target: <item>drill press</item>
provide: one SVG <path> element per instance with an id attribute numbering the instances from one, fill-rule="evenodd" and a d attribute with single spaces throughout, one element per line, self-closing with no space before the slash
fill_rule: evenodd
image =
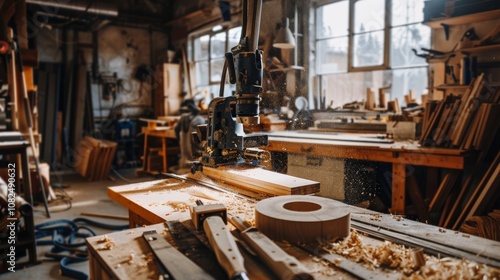
<path id="1" fill-rule="evenodd" d="M 249 159 L 256 161 L 269 159 L 269 153 L 256 147 L 268 145 L 267 135 L 246 135 L 244 131 L 244 125 L 259 124 L 259 103 L 261 99 L 259 95 L 262 91 L 262 78 L 263 74 L 262 59 L 262 52 L 257 49 L 261 17 L 262 0 L 244 0 L 244 5 L 242 30 L 239 44 L 231 49 L 225 56 L 226 57 L 222 76 L 220 96 L 213 99 L 209 104 L 207 124 L 198 126 L 197 136 L 196 140 L 202 143 L 203 150 L 200 162 L 194 162 L 192 169 L 193 174 L 204 166 L 216 167 L 220 165 L 233 164 Z M 225 97 L 223 92 L 226 73 L 228 71 L 230 82 L 236 85 L 236 93 L 232 96 Z"/>

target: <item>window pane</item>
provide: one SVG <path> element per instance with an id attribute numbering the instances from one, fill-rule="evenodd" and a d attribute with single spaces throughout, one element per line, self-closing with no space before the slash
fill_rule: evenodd
<path id="1" fill-rule="evenodd" d="M 399 67 L 419 65 L 425 65 L 426 63 L 425 59 L 421 57 L 418 57 L 413 53 L 412 48 L 420 51 L 421 48 L 430 48 L 430 27 L 419 24 L 393 28 L 391 31 L 391 67 Z"/>
<path id="2" fill-rule="evenodd" d="M 361 0 L 356 2 L 355 1 L 354 10 L 354 23 L 355 21 L 354 29 L 354 33 L 366 32 L 370 31 L 381 30 L 384 28 L 385 6 L 385 0 Z"/>
<path id="3" fill-rule="evenodd" d="M 348 33 L 348 28 L 349 8 L 348 1 L 342 1 L 319 7 L 316 12 L 317 22 L 317 31 L 316 29 L 318 39 L 325 38 L 342 36 L 346 36 Z"/>
<path id="4" fill-rule="evenodd" d="M 398 25 L 402 25 L 412 23 L 423 22 L 423 14 L 424 0 L 398 0 L 396 1 L 392 1 L 392 26 Z"/>
<path id="5" fill-rule="evenodd" d="M 391 100 L 398 98 L 399 102 L 404 102 L 404 95 L 408 94 L 411 89 L 414 92 L 418 102 L 421 102 L 418 100 L 422 93 L 424 93 L 428 84 L 427 77 L 428 79 L 427 71 L 427 67 L 418 67 L 420 68 L 400 69 L 393 70 L 393 81 L 391 90 Z"/>
<path id="6" fill-rule="evenodd" d="M 211 76 L 210 81 L 213 82 L 220 82 L 221 80 L 223 67 L 224 63 L 224 59 L 213 59 L 215 60 L 211 60 L 210 66 Z"/>
<path id="7" fill-rule="evenodd" d="M 366 88 L 372 88 L 377 92 L 379 88 L 387 86 L 392 84 L 392 76 L 391 71 L 383 70 L 378 71 L 356 72 L 347 73 L 333 74 L 322 76 L 322 88 L 326 96 L 326 105 L 333 101 L 333 107 L 340 107 L 347 103 L 355 101 L 361 101 L 366 99 Z"/>
<path id="8" fill-rule="evenodd" d="M 353 58 L 353 67 L 361 67 L 383 65 L 384 43 L 384 31 L 377 31 L 364 34 L 354 35 Z"/>
<path id="9" fill-rule="evenodd" d="M 233 47 L 237 45 L 238 45 L 239 41 L 240 41 L 241 31 L 242 28 L 240 27 L 237 27 L 233 28 L 228 31 L 228 35 L 229 47 L 228 51 Z"/>
<path id="10" fill-rule="evenodd" d="M 316 59 L 318 67 L 318 73 L 332 73 L 347 72 L 347 67 L 348 37 L 341 37 L 343 38 L 338 38 L 320 41 L 318 41 L 317 48 L 317 55 Z"/>
<path id="11" fill-rule="evenodd" d="M 209 84 L 208 79 L 208 61 L 203 61 L 199 62 L 196 62 L 195 66 L 196 70 L 196 81 L 197 85 L 201 86 L 202 85 L 207 85 Z"/>
<path id="12" fill-rule="evenodd" d="M 207 35 L 194 39 L 194 44 L 195 60 L 199 60 L 208 59 L 208 48 L 209 36 Z"/>
<path id="13" fill-rule="evenodd" d="M 210 51 L 211 57 L 212 58 L 217 58 L 224 57 L 224 56 L 226 49 L 226 34 L 225 32 L 221 32 L 216 34 L 210 38 L 211 43 L 210 45 L 211 53 Z"/>

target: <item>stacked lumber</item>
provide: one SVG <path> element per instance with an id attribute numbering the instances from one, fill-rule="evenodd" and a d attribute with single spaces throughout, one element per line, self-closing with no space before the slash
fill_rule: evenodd
<path id="1" fill-rule="evenodd" d="M 449 95 L 443 101 L 430 101 L 426 107 L 428 109 L 424 116 L 424 126 L 420 141 L 423 146 L 428 146 L 458 148 L 464 148 L 469 131 L 471 127 L 479 108 L 482 103 L 494 102 L 494 95 L 484 80 L 484 74 L 480 74 L 467 89 L 462 96 Z"/>
<path id="2" fill-rule="evenodd" d="M 204 166 L 202 172 L 209 177 L 243 189 L 259 193 L 271 195 L 286 195 L 309 194 L 318 193 L 320 190 L 320 183 L 315 181 L 300 178 L 263 169 L 259 167 L 241 164 L 243 165 L 225 166 L 214 168 Z"/>
<path id="3" fill-rule="evenodd" d="M 500 190 L 499 164 L 500 160 L 498 155 L 492 162 L 484 162 L 490 152 L 498 153 L 498 147 L 493 146 L 493 142 L 500 129 L 500 93 L 499 88 L 489 87 L 481 73 L 471 84 L 462 96 L 448 95 L 445 100 L 429 102 L 424 117 L 424 123 L 422 135 L 420 141 L 423 146 L 442 147 L 460 149 L 466 151 L 474 150 L 477 154 L 472 172 L 462 174 L 457 171 L 448 171 L 444 173 L 443 179 L 428 208 L 429 212 L 442 212 L 438 225 L 449 228 L 459 229 L 466 219 L 474 215 L 483 215 L 487 211 L 491 211 L 492 203 L 498 197 Z"/>
<path id="4" fill-rule="evenodd" d="M 79 143 L 76 154 L 74 170 L 91 181 L 99 181 L 107 179 L 115 154 L 117 146 L 117 143 L 109 141 L 86 136 Z"/>

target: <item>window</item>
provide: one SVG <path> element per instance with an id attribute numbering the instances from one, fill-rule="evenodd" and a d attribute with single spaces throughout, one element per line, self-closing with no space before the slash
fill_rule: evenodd
<path id="1" fill-rule="evenodd" d="M 417 57 L 411 49 L 430 48 L 430 28 L 422 25 L 424 0 L 340 0 L 338 1 L 317 1 L 314 9 L 315 21 L 315 34 L 314 38 L 315 52 L 312 62 L 316 67 L 311 72 L 318 76 L 320 96 L 326 98 L 327 104 L 333 100 L 334 108 L 353 101 L 360 101 L 365 99 L 366 88 L 371 88 L 377 92 L 378 88 L 387 87 L 392 99 L 398 98 L 402 102 L 403 96 L 412 90 L 417 97 L 424 92 L 427 86 L 427 65 L 425 59 Z"/>
<path id="2" fill-rule="evenodd" d="M 218 31 L 217 32 L 209 31 L 199 34 L 193 34 L 189 36 L 188 59 L 193 62 L 195 71 L 194 76 L 195 94 L 203 91 L 207 91 L 212 94 L 218 95 L 219 91 L 222 72 L 224 64 L 225 54 L 230 51 L 231 47 L 236 46 L 239 42 L 241 31 L 241 27 L 236 27 Z M 224 89 L 227 96 L 233 88 L 233 87 L 229 85 Z"/>

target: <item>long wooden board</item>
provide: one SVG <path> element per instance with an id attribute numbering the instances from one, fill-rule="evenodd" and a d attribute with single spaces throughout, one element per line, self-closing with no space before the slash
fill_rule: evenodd
<path id="1" fill-rule="evenodd" d="M 275 195 L 308 194 L 318 193 L 320 190 L 320 183 L 315 181 L 300 178 L 267 170 L 257 167 L 246 165 L 233 165 L 229 166 L 222 166 L 217 168 L 203 167 L 203 173 L 209 177 L 226 182 L 232 185 L 245 189 L 260 193 Z"/>

